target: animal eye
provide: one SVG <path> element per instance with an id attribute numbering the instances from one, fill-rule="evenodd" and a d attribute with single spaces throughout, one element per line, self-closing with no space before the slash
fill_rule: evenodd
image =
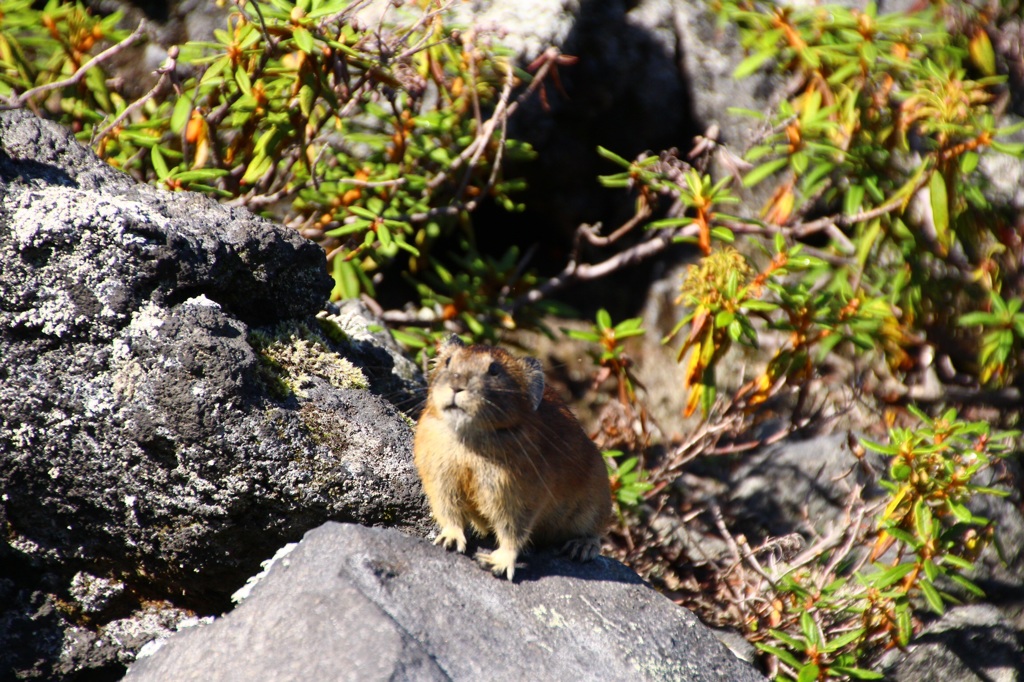
<path id="1" fill-rule="evenodd" d="M 452 357 L 449 357 L 445 359 L 444 363 L 444 367 L 446 368 L 450 366 L 451 358 Z"/>
<path id="2" fill-rule="evenodd" d="M 491 376 L 496 376 L 500 373 L 501 369 L 500 365 L 496 360 L 489 365 L 488 370 L 488 374 Z"/>

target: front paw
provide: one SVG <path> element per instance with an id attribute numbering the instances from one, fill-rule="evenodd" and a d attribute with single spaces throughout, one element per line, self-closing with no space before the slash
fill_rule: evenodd
<path id="1" fill-rule="evenodd" d="M 458 552 L 465 553 L 467 544 L 465 534 L 463 529 L 455 526 L 449 526 L 441 529 L 434 541 L 433 545 L 442 545 L 446 550 L 457 549 Z"/>
<path id="2" fill-rule="evenodd" d="M 504 574 L 510 582 L 512 581 L 515 573 L 515 565 L 518 554 L 516 550 L 504 548 L 500 548 L 489 552 L 478 552 L 475 558 L 480 565 L 492 571 L 495 576 L 500 577 Z"/>

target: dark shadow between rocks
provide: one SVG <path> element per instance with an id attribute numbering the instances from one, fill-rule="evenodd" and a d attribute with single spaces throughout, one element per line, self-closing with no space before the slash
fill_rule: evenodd
<path id="1" fill-rule="evenodd" d="M 78 187 L 77 181 L 61 168 L 53 164 L 43 163 L 30 159 L 13 160 L 0 148 L 0 181 L 7 182 L 17 180 L 26 184 L 40 181 L 43 186 L 55 185 L 69 187 Z"/>
<path id="2" fill-rule="evenodd" d="M 523 102 L 509 122 L 508 138 L 529 143 L 538 154 L 533 161 L 504 161 L 503 177 L 525 179 L 526 189 L 511 196 L 526 209 L 512 214 L 492 200 L 484 201 L 473 217 L 476 245 L 481 253 L 499 258 L 516 246 L 527 265 L 546 278 L 562 271 L 570 257 L 577 227 L 600 222 L 606 235 L 634 215 L 635 195 L 623 190 L 603 188 L 597 178 L 623 170 L 597 153 L 600 145 L 629 160 L 646 151 L 654 153 L 674 147 L 687 150 L 704 125 L 695 118 L 681 62 L 683 48 L 666 25 L 661 36 L 629 14 L 637 3 L 626 0 L 582 0 L 574 23 L 559 48 L 563 54 L 578 58 L 575 64 L 558 66 L 559 87 L 552 78 L 544 84 L 544 100 L 537 93 Z M 558 292 L 556 297 L 582 316 L 590 319 L 599 307 L 607 308 L 616 319 L 636 314 L 651 283 L 665 270 L 656 264 L 675 260 L 688 249 L 673 249 L 656 260 L 626 268 L 608 277 Z M 383 307 L 400 307 L 413 293 L 395 276 L 396 283 L 377 289 Z M 600 262 L 637 242 L 636 234 L 610 247 L 584 246 L 583 261 Z M 440 242 L 432 250 L 447 266 L 456 267 L 444 254 L 455 246 Z M 520 68 L 534 55 L 521 55 Z"/>

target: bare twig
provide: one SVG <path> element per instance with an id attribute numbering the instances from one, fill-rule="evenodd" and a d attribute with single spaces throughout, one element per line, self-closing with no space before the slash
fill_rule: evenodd
<path id="1" fill-rule="evenodd" d="M 582 264 L 572 261 L 560 273 L 515 300 L 512 305 L 512 313 L 526 305 L 539 301 L 552 294 L 578 282 L 598 279 L 625 267 L 631 266 L 655 256 L 668 248 L 677 237 L 692 236 L 696 235 L 697 230 L 696 226 L 688 226 L 676 234 L 662 232 L 656 233 L 650 238 L 599 263 L 593 264 Z"/>
<path id="2" fill-rule="evenodd" d="M 396 41 L 400 44 L 405 44 L 409 37 L 428 21 L 434 18 L 434 17 L 447 11 L 454 5 L 455 0 L 450 0 L 436 9 L 425 13 Z M 420 49 L 423 49 L 419 43 L 398 55 L 397 59 L 402 59 L 410 56 Z M 429 32 L 425 32 L 424 39 L 421 39 L 420 43 L 430 35 Z"/>
<path id="3" fill-rule="evenodd" d="M 600 222 L 593 226 L 581 225 L 577 232 L 591 244 L 597 246 L 607 246 L 615 243 L 651 215 L 651 210 L 645 202 L 641 207 L 632 218 L 631 218 L 609 235 L 605 236 L 599 236 Z"/>
<path id="4" fill-rule="evenodd" d="M 734 562 L 729 571 L 740 568 L 745 563 L 764 580 L 774 587 L 775 582 L 760 565 L 743 536 L 738 540 L 731 533 L 725 523 L 721 508 L 713 501 L 709 503 L 708 508 L 716 527 L 729 548 Z M 741 541 L 744 548 L 739 547 Z"/>
<path id="5" fill-rule="evenodd" d="M 431 327 L 439 320 L 431 316 L 426 316 L 422 317 L 415 312 L 395 310 L 385 310 L 379 315 L 383 321 L 389 324 L 413 327 Z"/>
<path id="6" fill-rule="evenodd" d="M 107 135 L 124 120 L 140 108 L 148 101 L 163 91 L 167 84 L 175 78 L 176 61 L 179 51 L 177 46 L 173 46 L 167 51 L 168 59 L 156 72 L 160 76 L 153 88 L 143 96 L 133 102 L 110 123 L 92 136 L 91 144 L 95 145 Z"/>
<path id="7" fill-rule="evenodd" d="M 273 49 L 277 45 L 277 41 L 273 40 L 268 30 L 258 1 L 254 0 L 251 3 L 246 0 L 236 0 L 240 11 L 244 14 L 244 5 L 251 4 L 257 16 L 259 26 L 265 43 Z"/>
<path id="8" fill-rule="evenodd" d="M 480 127 L 474 139 L 451 163 L 448 168 L 438 173 L 427 184 L 428 190 L 434 190 L 466 162 L 472 168 L 486 149 L 496 127 L 501 119 L 506 118 L 510 115 L 510 109 L 509 100 L 514 81 L 511 65 L 506 63 L 506 80 L 502 93 L 493 113 L 486 123 Z M 459 194 L 465 189 L 465 182 L 462 183 Z"/>
<path id="9" fill-rule="evenodd" d="M 374 181 L 366 181 L 353 178 L 345 178 L 333 181 L 340 185 L 350 185 L 369 188 L 380 187 L 391 187 L 403 185 L 408 181 L 404 177 L 390 180 Z"/>
<path id="10" fill-rule="evenodd" d="M 30 89 L 17 96 L 11 96 L 7 99 L 7 103 L 2 109 L 19 108 L 36 96 L 43 93 L 73 85 L 78 84 L 91 69 L 123 51 L 136 42 L 145 34 L 145 23 L 143 20 L 129 36 L 96 55 L 80 67 L 76 72 L 66 79 L 45 84 Z"/>
<path id="11" fill-rule="evenodd" d="M 472 170 L 486 150 L 496 128 L 500 124 L 504 130 L 508 116 L 506 112 L 514 80 L 511 64 L 506 62 L 505 83 L 498 103 L 493 114 L 484 125 L 480 127 L 476 138 L 470 146 L 476 147 L 466 164 L 467 168 L 455 197 L 462 198 L 471 178 Z M 489 192 L 490 186 L 496 178 L 501 163 L 497 159 L 492 165 L 492 170 L 487 186 L 481 194 L 486 196 Z M 504 142 L 504 133 L 502 133 L 502 142 Z M 502 145 L 497 151 L 501 153 Z M 475 88 L 474 86 L 473 91 L 475 100 Z"/>

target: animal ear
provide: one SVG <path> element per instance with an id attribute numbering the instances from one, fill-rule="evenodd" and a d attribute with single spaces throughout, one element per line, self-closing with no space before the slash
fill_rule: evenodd
<path id="1" fill-rule="evenodd" d="M 442 351 L 450 351 L 456 348 L 461 348 L 465 347 L 465 344 L 458 335 L 453 333 L 446 338 L 440 345 L 439 350 Z"/>
<path id="2" fill-rule="evenodd" d="M 522 360 L 528 390 L 533 410 L 537 410 L 542 402 L 545 384 L 543 368 L 541 362 L 535 358 L 531 357 L 524 357 Z"/>
<path id="3" fill-rule="evenodd" d="M 435 356 L 432 362 L 432 367 L 438 367 L 457 349 L 466 347 L 464 343 L 456 334 L 452 334 L 438 343 Z"/>
<path id="4" fill-rule="evenodd" d="M 441 345 L 448 346 L 453 346 L 457 348 L 465 348 L 466 346 L 462 339 L 460 339 L 458 334 L 451 334 L 448 338 L 444 339 L 444 343 Z"/>

